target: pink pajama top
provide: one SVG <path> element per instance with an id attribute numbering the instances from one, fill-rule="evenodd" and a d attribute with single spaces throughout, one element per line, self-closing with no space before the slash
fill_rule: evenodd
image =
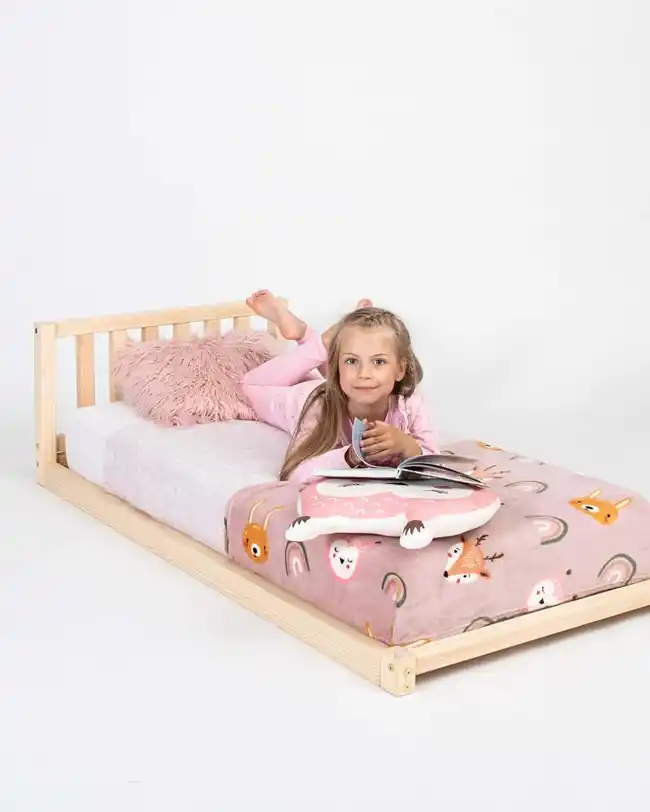
<path id="1" fill-rule="evenodd" d="M 327 361 L 327 354 L 319 333 L 309 329 L 295 347 L 247 373 L 242 380 L 242 390 L 260 419 L 293 435 L 305 402 L 313 390 L 323 382 L 323 377 L 315 370 Z M 385 422 L 412 436 L 420 445 L 423 453 L 435 453 L 438 449 L 438 442 L 425 403 L 417 390 L 408 398 L 392 396 Z M 348 467 L 345 456 L 351 441 L 352 420 L 346 427 L 347 444 L 305 461 L 295 469 L 290 477 L 291 481 L 304 481 L 310 478 L 317 469 L 344 469 Z M 297 441 L 310 433 L 318 419 L 318 407 L 304 419 Z"/>

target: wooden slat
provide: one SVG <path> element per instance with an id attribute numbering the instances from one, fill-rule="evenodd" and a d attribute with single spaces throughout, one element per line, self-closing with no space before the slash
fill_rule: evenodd
<path id="1" fill-rule="evenodd" d="M 148 327 L 143 327 L 141 331 L 141 341 L 156 341 L 159 337 L 159 326 L 150 326 Z"/>
<path id="2" fill-rule="evenodd" d="M 210 333 L 218 336 L 221 332 L 221 319 L 209 319 L 204 321 L 204 330 L 206 334 Z"/>
<path id="3" fill-rule="evenodd" d="M 95 343 L 93 334 L 82 334 L 76 336 L 76 371 L 77 393 L 77 406 L 82 407 L 94 405 L 95 401 Z"/>
<path id="4" fill-rule="evenodd" d="M 196 306 L 173 309 L 109 315 L 77 319 L 69 319 L 56 323 L 57 337 L 63 337 L 86 333 L 101 333 L 138 328 L 160 326 L 171 324 L 207 321 L 250 316 L 252 312 L 245 302 L 233 302 L 216 305 Z"/>
<path id="5" fill-rule="evenodd" d="M 127 339 L 127 334 L 126 330 L 116 330 L 109 333 L 109 363 L 110 365 L 109 372 L 112 367 L 117 353 L 124 345 Z M 112 373 L 109 377 L 109 397 L 112 402 L 121 400 L 121 396 L 117 389 Z"/>
<path id="6" fill-rule="evenodd" d="M 186 339 L 190 338 L 191 334 L 191 324 L 187 322 L 183 323 L 173 323 L 173 332 L 174 338 L 182 339 Z"/>
<path id="7" fill-rule="evenodd" d="M 246 316 L 241 317 L 235 317 L 233 320 L 234 331 L 246 331 L 250 330 L 251 320 L 250 322 L 250 317 Z"/>
<path id="8" fill-rule="evenodd" d="M 56 445 L 56 457 L 57 463 L 66 467 L 67 467 L 66 444 L 65 434 L 57 434 Z"/>
<path id="9" fill-rule="evenodd" d="M 47 467 L 56 463 L 57 448 L 56 425 L 56 376 L 57 372 L 56 325 L 52 323 L 35 324 L 35 377 L 34 382 L 35 392 L 36 450 L 37 481 L 44 485 Z"/>

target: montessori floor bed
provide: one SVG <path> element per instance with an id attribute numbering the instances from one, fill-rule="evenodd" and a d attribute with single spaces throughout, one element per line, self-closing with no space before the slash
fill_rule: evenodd
<path id="1" fill-rule="evenodd" d="M 650 605 L 650 505 L 642 496 L 471 440 L 455 447 L 463 453 L 474 452 L 481 463 L 481 473 L 502 496 L 504 506 L 490 526 L 463 538 L 464 554 L 457 539 L 437 540 L 424 551 L 405 551 L 389 540 L 343 539 L 354 567 L 359 554 L 365 562 L 351 588 L 328 538 L 306 545 L 286 544 L 275 569 L 266 570 L 242 551 L 243 516 L 280 493 L 284 503 L 288 493 L 274 479 L 286 447 L 286 436 L 265 424 L 236 421 L 177 430 L 160 428 L 124 404 L 109 381 L 108 403 L 96 397 L 99 342 L 106 334 L 111 357 L 130 338 L 154 339 L 169 325 L 178 338 L 203 329 L 249 329 L 251 313 L 244 303 L 237 303 L 42 323 L 35 325 L 36 370 L 37 482 L 202 581 L 210 585 L 394 695 L 412 693 L 418 675 Z M 57 361 L 59 344 L 74 341 L 76 364 L 76 411 L 65 420 L 56 406 L 60 388 Z M 472 577 L 454 578 L 452 568 L 469 549 L 478 568 Z M 503 580 L 516 584 L 521 596 L 497 600 Z M 237 504 L 229 526 L 224 520 L 231 499 Z"/>

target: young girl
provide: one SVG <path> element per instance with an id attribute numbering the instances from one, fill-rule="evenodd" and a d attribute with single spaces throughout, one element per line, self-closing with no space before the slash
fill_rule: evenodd
<path id="1" fill-rule="evenodd" d="M 259 291 L 246 301 L 253 311 L 276 325 L 284 339 L 297 341 L 297 346 L 292 351 L 274 358 L 246 374 L 242 381 L 242 389 L 260 419 L 289 433 L 292 437 L 279 477 L 283 480 L 304 481 L 317 469 L 356 467 L 360 464 L 350 444 L 353 418 L 359 418 L 368 424 L 361 445 L 364 455 L 375 464 L 395 464 L 401 459 L 437 451 L 437 443 L 422 397 L 415 391 L 422 378 L 422 369 L 413 351 L 409 333 L 402 321 L 389 311 L 374 307 L 368 300 L 361 300 L 355 310 L 321 335 L 311 329 L 268 291 Z"/>

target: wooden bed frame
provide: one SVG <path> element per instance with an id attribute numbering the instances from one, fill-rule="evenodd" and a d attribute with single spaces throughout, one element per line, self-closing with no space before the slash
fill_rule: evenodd
<path id="1" fill-rule="evenodd" d="M 194 577 L 220 591 L 395 696 L 412 693 L 418 675 L 636 610 L 650 605 L 650 580 L 625 586 L 433 642 L 410 646 L 389 646 L 368 637 L 239 566 L 194 539 L 155 520 L 69 470 L 65 459 L 65 436 L 57 433 L 57 347 L 60 339 L 73 337 L 76 344 L 76 407 L 94 405 L 96 369 L 95 336 L 108 333 L 110 358 L 126 340 L 128 331 L 138 330 L 143 341 L 158 337 L 160 328 L 172 326 L 176 337 L 189 336 L 193 323 L 203 323 L 208 330 L 219 330 L 222 320 L 233 319 L 234 329 L 248 329 L 252 313 L 244 302 L 238 302 L 167 310 L 35 323 L 36 462 L 38 483 Z M 109 398 L 116 401 L 120 397 L 109 382 Z"/>

